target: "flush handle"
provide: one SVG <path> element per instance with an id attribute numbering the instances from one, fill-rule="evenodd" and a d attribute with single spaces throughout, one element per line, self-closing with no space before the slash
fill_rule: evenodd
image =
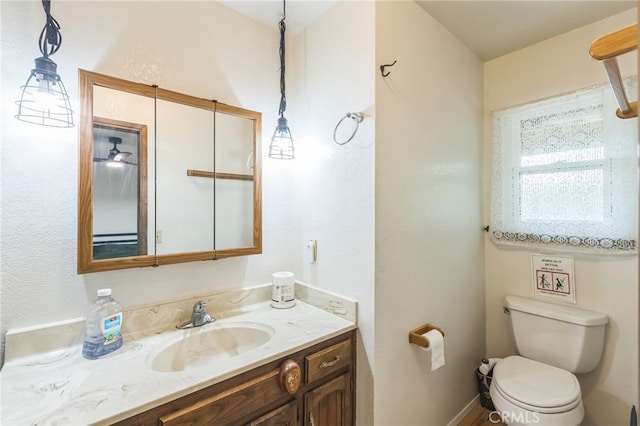
<path id="1" fill-rule="evenodd" d="M 503 312 L 508 315 L 510 314 L 510 309 L 507 307 L 503 307 Z"/>

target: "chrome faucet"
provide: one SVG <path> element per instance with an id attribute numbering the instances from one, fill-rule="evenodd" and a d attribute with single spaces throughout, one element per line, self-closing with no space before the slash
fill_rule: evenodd
<path id="1" fill-rule="evenodd" d="M 210 314 L 205 311 L 205 307 L 207 303 L 203 301 L 199 301 L 194 304 L 192 313 L 191 320 L 183 323 L 177 326 L 177 328 L 182 329 L 193 327 L 199 327 L 209 323 L 216 321 Z"/>

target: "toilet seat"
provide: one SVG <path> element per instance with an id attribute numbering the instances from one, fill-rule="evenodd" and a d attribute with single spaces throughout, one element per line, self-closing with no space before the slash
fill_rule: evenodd
<path id="1" fill-rule="evenodd" d="M 496 388 L 492 380 L 490 391 L 491 398 L 496 410 L 500 415 L 502 423 L 513 426 L 580 426 L 584 418 L 584 407 L 581 400 L 575 408 L 564 412 L 547 414 L 524 409 L 506 399 Z"/>
<path id="2" fill-rule="evenodd" d="M 581 402 L 581 394 L 579 382 L 573 374 L 565 370 L 519 356 L 510 356 L 498 363 L 493 371 L 492 384 L 502 397 L 511 403 L 525 410 L 548 414 L 567 412 L 577 407 Z"/>

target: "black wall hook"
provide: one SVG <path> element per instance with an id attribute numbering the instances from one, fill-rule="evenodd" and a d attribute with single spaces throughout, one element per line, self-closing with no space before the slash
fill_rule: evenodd
<path id="1" fill-rule="evenodd" d="M 385 69 L 386 67 L 390 67 L 396 64 L 397 60 L 394 60 L 394 62 L 390 64 L 381 65 L 380 68 L 381 73 L 383 77 L 387 77 L 390 73 L 391 72 L 386 72 L 385 74 Z"/>

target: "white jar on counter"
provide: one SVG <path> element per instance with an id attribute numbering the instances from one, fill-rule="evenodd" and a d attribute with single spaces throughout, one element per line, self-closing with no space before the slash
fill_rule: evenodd
<path id="1" fill-rule="evenodd" d="M 295 273 L 283 271 L 272 274 L 272 299 L 271 304 L 274 308 L 283 309 L 293 307 L 295 304 Z"/>

